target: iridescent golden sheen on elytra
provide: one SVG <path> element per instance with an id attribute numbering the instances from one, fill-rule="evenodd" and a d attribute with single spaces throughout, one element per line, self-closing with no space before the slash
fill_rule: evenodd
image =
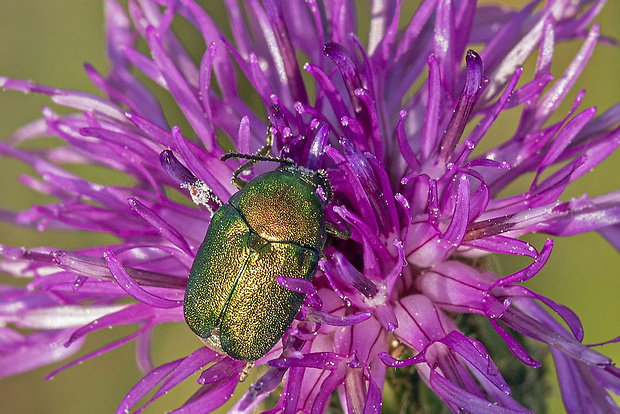
<path id="1" fill-rule="evenodd" d="M 283 165 L 250 181 L 215 213 L 191 269 L 184 301 L 185 318 L 189 326 L 209 346 L 238 360 L 254 361 L 265 355 L 280 339 L 291 324 L 305 298 L 304 294 L 293 292 L 280 286 L 276 280 L 278 276 L 305 279 L 312 282 L 326 236 L 324 208 L 331 197 L 331 191 L 325 175 L 292 165 Z M 322 200 L 317 193 L 319 187 L 323 189 L 325 196 Z"/>

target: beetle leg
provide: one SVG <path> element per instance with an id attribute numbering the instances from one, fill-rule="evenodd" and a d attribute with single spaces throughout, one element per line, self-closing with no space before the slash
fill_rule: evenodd
<path id="1" fill-rule="evenodd" d="M 243 382 L 246 378 L 248 375 L 250 370 L 253 366 L 254 363 L 252 362 L 247 362 L 245 367 L 243 371 L 241 373 L 239 379 L 240 382 Z"/>
<path id="2" fill-rule="evenodd" d="M 247 170 L 257 163 L 270 154 L 274 139 L 274 136 L 272 132 L 272 128 L 271 123 L 267 130 L 265 145 L 258 150 L 256 154 L 250 156 L 246 156 L 247 161 L 239 166 L 235 171 L 232 176 L 232 184 L 239 189 L 243 188 L 247 183 L 248 181 L 240 177 L 240 174 Z M 231 153 L 226 155 L 232 155 Z"/>
<path id="3" fill-rule="evenodd" d="M 260 156 L 268 156 L 271 152 L 272 147 L 274 142 L 274 135 L 272 131 L 272 125 L 270 121 L 268 128 L 267 127 L 267 132 L 265 140 L 265 145 L 260 149 L 258 151 L 255 155 Z"/>
<path id="4" fill-rule="evenodd" d="M 345 221 L 344 225 L 345 223 L 346 230 L 343 230 L 331 223 L 326 223 L 326 232 L 332 236 L 333 236 L 346 240 L 350 238 L 351 236 L 351 228 L 348 222 Z"/>
<path id="5" fill-rule="evenodd" d="M 236 188 L 241 189 L 248 183 L 248 181 L 244 179 L 239 177 L 239 174 L 248 169 L 256 162 L 249 163 L 255 160 L 251 160 L 243 164 L 235 170 L 232 176 L 231 182 Z"/>

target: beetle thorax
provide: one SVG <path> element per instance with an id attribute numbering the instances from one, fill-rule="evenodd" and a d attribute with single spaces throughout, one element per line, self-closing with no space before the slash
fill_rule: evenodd
<path id="1" fill-rule="evenodd" d="M 324 221 L 323 202 L 316 193 L 316 184 L 308 180 L 306 175 L 287 170 L 276 170 L 262 175 L 249 182 L 245 187 L 231 198 L 229 202 L 241 213 L 252 230 L 266 240 L 277 242 L 289 242 L 315 249 L 321 249 L 324 238 Z"/>

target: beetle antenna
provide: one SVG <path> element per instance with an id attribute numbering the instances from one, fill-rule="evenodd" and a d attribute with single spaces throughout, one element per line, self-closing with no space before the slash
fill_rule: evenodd
<path id="1" fill-rule="evenodd" d="M 247 182 L 241 178 L 240 179 L 240 174 L 244 171 L 250 168 L 258 162 L 261 161 L 278 162 L 290 165 L 297 165 L 293 160 L 268 156 L 255 155 L 236 153 L 228 153 L 221 157 L 221 160 L 224 161 L 230 158 L 238 158 L 247 159 L 248 161 L 238 167 L 233 174 L 232 181 L 234 186 L 240 189 L 244 187 Z"/>
<path id="2" fill-rule="evenodd" d="M 286 158 L 282 158 L 267 156 L 263 156 L 247 154 L 237 153 L 227 153 L 221 157 L 221 160 L 224 161 L 231 158 L 238 158 L 259 161 L 278 162 L 290 165 L 296 165 L 295 161 L 291 159 Z"/>

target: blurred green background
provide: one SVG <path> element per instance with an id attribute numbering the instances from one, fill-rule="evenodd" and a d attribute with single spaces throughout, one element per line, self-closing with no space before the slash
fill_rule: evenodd
<path id="1" fill-rule="evenodd" d="M 0 0 L 0 76 L 32 80 L 42 84 L 97 93 L 83 71 L 83 62 L 89 62 L 102 73 L 106 71 L 103 35 L 103 8 L 100 0 Z M 549 264 L 528 286 L 571 308 L 582 318 L 586 334 L 585 343 L 602 342 L 620 334 L 620 282 L 619 278 L 620 255 L 597 234 L 588 234 L 557 240 Z M 134 345 L 128 345 L 61 373 L 51 381 L 44 381 L 45 375 L 62 364 L 57 364 L 0 381 L 0 413 L 70 413 L 113 412 L 124 395 L 142 376 L 134 363 Z M 620 49 L 600 43 L 584 73 L 565 102 L 571 102 L 579 89 L 589 90 L 581 107 L 598 106 L 600 114 L 620 99 Z M 41 233 L 0 223 L 0 243 L 30 247 L 45 245 L 61 248 L 72 248 L 110 242 L 110 238 L 97 234 L 85 234 L 78 237 L 52 233 Z M 13 92 L 0 92 L 0 137 L 5 138 L 22 125 L 37 118 L 43 105 L 53 105 L 47 98 Z M 0 208 L 24 209 L 36 203 L 44 203 L 46 199 L 17 184 L 18 175 L 31 172 L 26 165 L 0 157 Z M 155 363 L 160 364 L 186 355 L 198 347 L 199 343 L 182 323 L 159 327 L 155 332 Z M 620 183 L 620 151 L 568 189 L 563 199 L 587 193 L 593 196 L 617 189 Z M 158 413 L 178 407 L 198 386 L 190 379 L 153 405 L 148 412 Z M 620 39 L 620 1 L 611 1 L 599 18 L 603 34 Z M 80 355 L 134 330 L 132 326 L 90 335 Z M 577 43 L 559 45 L 554 58 L 553 71 L 557 78 L 581 44 Z M 504 275 L 527 262 L 501 257 L 494 263 Z M 599 349 L 620 362 L 620 345 L 609 345 Z M 514 120 L 506 119 L 506 126 L 492 129 L 498 140 L 503 139 L 501 130 L 514 131 Z M 550 412 L 563 412 L 559 400 L 552 397 Z M 544 243 L 545 237 L 537 235 L 527 238 L 539 248 Z M 558 114 L 564 115 L 570 105 L 564 104 Z M 531 78 L 531 65 L 526 67 L 525 78 Z M 526 3 L 505 1 L 512 5 Z M 0 282 L 6 282 L 6 277 L 0 276 Z"/>

